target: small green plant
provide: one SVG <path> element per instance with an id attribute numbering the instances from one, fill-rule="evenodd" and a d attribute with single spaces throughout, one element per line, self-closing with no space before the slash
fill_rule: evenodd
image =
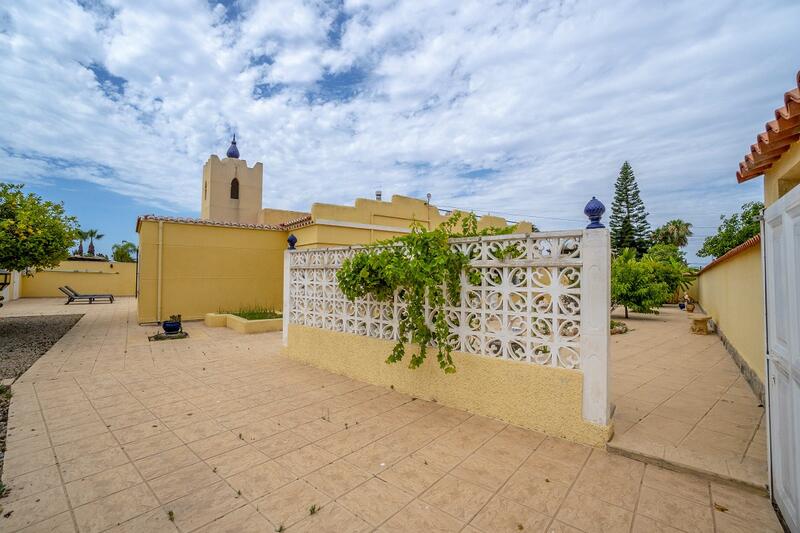
<path id="1" fill-rule="evenodd" d="M 249 320 L 275 319 L 282 318 L 282 313 L 278 312 L 271 308 L 260 306 L 254 306 L 250 307 L 245 307 L 238 310 L 228 311 L 220 311 L 221 314 L 231 314 Z"/>
<path id="2" fill-rule="evenodd" d="M 612 335 L 617 334 L 622 334 L 627 333 L 628 329 L 627 325 L 623 322 L 614 320 L 610 320 L 610 332 Z"/>
<path id="3" fill-rule="evenodd" d="M 283 524 L 281 524 L 274 530 L 278 533 L 281 533 L 285 531 L 285 528 Z"/>
<path id="4" fill-rule="evenodd" d="M 378 301 L 390 301 L 397 293 L 407 305 L 404 311 L 397 319 L 399 323 L 398 340 L 387 359 L 386 363 L 397 363 L 405 357 L 405 343 L 418 344 L 419 352 L 411 356 L 409 368 L 418 368 L 425 360 L 429 344 L 434 343 L 440 368 L 446 373 L 456 372 L 452 357 L 451 332 L 443 309 L 448 302 L 455 306 L 461 293 L 461 277 L 463 272 L 471 285 L 480 284 L 480 273 L 468 267 L 471 258 L 451 248 L 449 239 L 455 237 L 508 234 L 514 232 L 515 226 L 478 230 L 475 214 L 456 213 L 432 231 L 416 222 L 411 225 L 411 233 L 368 246 L 345 261 L 337 273 L 338 286 L 350 301 L 370 295 Z M 512 245 L 500 250 L 502 257 L 517 257 L 519 252 Z M 429 319 L 433 327 L 427 326 Z"/>
<path id="5" fill-rule="evenodd" d="M 170 510 L 168 512 L 168 519 L 172 522 L 176 521 L 175 520 L 175 516 L 174 511 Z"/>
<path id="6" fill-rule="evenodd" d="M 310 506 L 309 511 L 309 515 L 314 515 L 318 512 L 319 508 L 317 505 L 318 504 L 314 504 Z"/>
<path id="7" fill-rule="evenodd" d="M 4 385 L 0 385 L 0 397 L 1 397 L 7 400 L 10 400 L 13 395 L 13 391 L 12 391 L 10 386 Z"/>

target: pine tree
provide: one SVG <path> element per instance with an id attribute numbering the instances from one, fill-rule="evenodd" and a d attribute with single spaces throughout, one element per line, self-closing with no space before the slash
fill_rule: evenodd
<path id="1" fill-rule="evenodd" d="M 648 214 L 645 209 L 635 177 L 634 173 L 629 163 L 625 161 L 622 166 L 615 184 L 615 193 L 611 211 L 610 223 L 611 245 L 616 255 L 626 248 L 634 248 L 640 257 L 649 247 L 650 226 L 647 220 Z"/>

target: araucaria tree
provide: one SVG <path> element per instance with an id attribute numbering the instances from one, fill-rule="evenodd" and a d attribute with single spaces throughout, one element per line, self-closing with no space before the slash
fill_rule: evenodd
<path id="1" fill-rule="evenodd" d="M 27 194 L 22 192 L 23 185 L 0 183 L 0 268 L 19 271 L 36 270 L 54 267 L 69 256 L 69 248 L 79 236 L 76 219 L 66 215 L 62 204 L 45 201 L 37 195 L 31 193 Z"/>
<path id="2" fill-rule="evenodd" d="M 636 250 L 637 255 L 641 256 L 648 249 L 650 228 L 647 218 L 648 214 L 643 203 L 633 170 L 629 163 L 625 161 L 622 166 L 615 184 L 615 192 L 611 210 L 610 223 L 611 246 L 615 254 L 619 254 L 624 248 L 631 248 Z"/>

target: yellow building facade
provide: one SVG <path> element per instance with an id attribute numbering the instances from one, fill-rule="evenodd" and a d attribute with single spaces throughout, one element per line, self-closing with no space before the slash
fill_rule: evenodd
<path id="1" fill-rule="evenodd" d="M 217 313 L 257 307 L 281 310 L 283 298 L 283 253 L 290 235 L 295 235 L 297 249 L 368 244 L 409 233 L 411 224 L 417 222 L 431 230 L 451 216 L 424 200 L 394 195 L 390 201 L 357 199 L 352 206 L 318 203 L 313 204 L 309 213 L 261 207 L 263 164 L 257 163 L 252 167 L 239 157 L 238 149 L 233 142 L 225 159 L 212 154 L 204 167 L 200 219 L 192 219 L 146 215 L 138 218 L 136 227 L 139 238 L 139 274 L 138 319 L 140 323 L 159 322 L 179 313 L 185 320 L 202 319 L 206 313 Z M 502 217 L 484 216 L 478 220 L 478 228 L 503 227 L 509 223 Z M 531 223 L 522 222 L 516 225 L 519 232 L 531 232 Z"/>
<path id="2" fill-rule="evenodd" d="M 702 269 L 693 290 L 693 294 L 707 313 L 711 315 L 725 344 L 755 392 L 763 396 L 765 373 L 765 353 L 763 285 L 764 281 L 760 234 L 728 252 Z M 739 183 L 764 175 L 763 192 L 764 203 L 767 208 L 800 183 L 800 145 L 796 133 L 800 127 L 800 73 L 798 73 L 797 87 L 784 95 L 784 105 L 775 111 L 775 120 L 769 122 L 739 166 L 737 178 Z"/>

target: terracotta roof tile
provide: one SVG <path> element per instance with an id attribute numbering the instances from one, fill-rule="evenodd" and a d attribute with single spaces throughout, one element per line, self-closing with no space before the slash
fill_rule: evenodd
<path id="1" fill-rule="evenodd" d="M 761 241 L 761 235 L 759 234 L 750 238 L 741 244 L 733 248 L 704 267 L 698 272 L 698 275 L 723 262 L 726 261 L 752 247 L 758 245 Z"/>
<path id="2" fill-rule="evenodd" d="M 758 176 L 767 171 L 793 143 L 800 139 L 800 70 L 796 78 L 797 87 L 784 94 L 784 106 L 775 110 L 775 119 L 765 124 L 765 131 L 758 135 L 756 144 L 752 145 L 750 151 L 739 164 L 739 169 L 736 174 L 738 182 L 743 182 Z"/>

